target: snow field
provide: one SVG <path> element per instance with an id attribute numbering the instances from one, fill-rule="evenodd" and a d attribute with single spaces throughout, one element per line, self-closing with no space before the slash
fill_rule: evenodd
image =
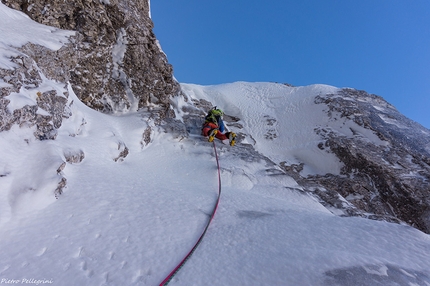
<path id="1" fill-rule="evenodd" d="M 171 285 L 201 285 L 203 281 L 209 281 L 213 285 L 323 285 L 324 273 L 330 270 L 359 265 L 381 265 L 393 263 L 407 269 L 419 269 L 426 272 L 428 258 L 428 238 L 417 231 L 406 227 L 356 218 L 342 218 L 331 215 L 327 211 L 313 209 L 315 202 L 305 199 L 296 193 L 281 188 L 271 189 L 271 195 L 267 196 L 267 186 L 256 186 L 250 191 L 240 190 L 230 187 L 224 187 L 219 210 L 201 246 L 174 279 Z M 397 235 L 408 231 L 405 237 Z M 425 252 L 416 252 L 419 248 Z"/>
<path id="2" fill-rule="evenodd" d="M 52 281 L 52 285 L 157 285 L 185 256 L 203 231 L 217 198 L 218 184 L 216 164 L 212 146 L 201 137 L 176 138 L 155 125 L 143 111 L 115 116 L 102 114 L 90 109 L 80 102 L 69 85 L 69 106 L 72 116 L 64 120 L 55 140 L 36 141 L 33 136 L 34 128 L 16 126 L 0 134 L 0 281 L 31 279 Z M 232 148 L 216 142 L 221 166 L 222 194 L 218 210 L 204 240 L 191 258 L 173 279 L 171 285 L 337 285 L 348 285 L 347 273 L 353 273 L 359 281 L 387 281 L 403 285 L 430 285 L 430 236 L 410 227 L 358 218 L 344 218 L 333 215 L 313 198 L 302 192 L 298 183 L 259 157 L 243 157 L 247 151 L 241 143 Z M 316 148 L 319 138 L 314 132 L 314 127 L 327 125 L 340 130 L 340 126 L 328 121 L 322 106 L 313 103 L 315 96 L 335 92 L 337 88 L 320 85 L 294 88 L 278 84 L 241 82 L 216 86 L 181 85 L 188 98 L 205 99 L 220 107 L 228 114 L 239 118 L 243 128 L 231 127 L 233 131 L 243 133 L 247 142 L 274 162 L 305 163 L 303 174 L 336 172 L 341 166 L 335 157 Z M 0 68 L 14 68 L 8 57 L 20 53 L 9 46 L 18 47 L 30 41 L 57 50 L 70 33 L 34 23 L 21 13 L 7 8 L 0 2 Z M 35 101 L 34 93 L 23 90 L 10 97 L 12 109 Z M 68 179 L 63 194 L 55 201 L 54 190 L 61 178 Z M 60 93 L 66 90 L 62 85 L 45 79 L 41 87 L 53 87 Z M 186 103 L 174 97 L 179 120 L 187 113 L 180 108 Z M 150 145 L 142 144 L 142 135 L 150 127 L 152 131 Z M 69 155 L 83 156 L 82 161 L 68 162 L 61 168 Z"/>
<path id="3" fill-rule="evenodd" d="M 67 164 L 61 174 L 67 178 L 67 188 L 57 201 L 31 213 L 22 212 L 5 222 L 0 229 L 1 235 L 0 277 L 51 279 L 58 285 L 156 285 L 168 274 L 192 247 L 201 233 L 213 208 L 217 194 L 217 171 L 212 145 L 197 136 L 178 140 L 154 127 L 151 144 L 142 147 L 140 142 L 143 131 L 151 124 L 139 113 L 121 116 L 103 115 L 87 108 L 70 92 L 72 117 L 64 121 L 56 140 L 29 143 L 47 145 L 56 152 L 43 153 L 45 160 L 58 160 L 66 150 L 81 150 L 86 155 L 81 163 Z M 203 285 L 325 285 L 328 271 L 350 267 L 366 267 L 370 269 L 392 265 L 412 274 L 410 270 L 426 272 L 430 261 L 430 237 L 409 227 L 357 218 L 341 218 L 333 215 L 311 197 L 300 192 L 301 188 L 293 179 L 274 171 L 264 160 L 244 161 L 235 155 L 243 146 L 230 147 L 216 142 L 221 165 L 222 193 L 219 209 L 201 245 L 173 280 L 171 285 Z M 130 150 L 123 161 L 114 162 L 119 141 Z M 3 133 L 4 142 L 22 141 L 26 137 Z M 10 153 L 8 160 L 14 162 L 21 158 L 21 153 Z M 28 148 L 29 155 L 39 156 L 41 150 Z M 44 174 L 43 170 L 35 169 L 33 176 Z M 15 178 L 15 172 L 0 179 Z"/>
<path id="4" fill-rule="evenodd" d="M 81 134 L 74 137 L 68 136 L 67 130 L 55 141 L 43 141 L 39 144 L 78 148 L 86 154 L 84 160 L 77 164 L 67 164 L 62 172 L 67 179 L 67 189 L 57 202 L 46 207 L 43 212 L 33 212 L 31 217 L 25 213 L 13 217 L 3 228 L 3 234 L 2 245 L 7 250 L 2 252 L 1 271 L 0 275 L 10 277 L 40 277 L 42 268 L 43 278 L 52 279 L 60 285 L 96 285 L 105 283 L 130 285 L 144 283 L 152 286 L 162 279 L 161 275 L 176 263 L 179 256 L 190 248 L 206 222 L 207 214 L 211 212 L 217 189 L 216 170 L 213 155 L 209 152 L 190 157 L 180 144 L 170 141 L 169 136 L 164 136 L 143 150 L 140 141 L 141 132 L 146 126 L 140 115 L 117 117 L 108 116 L 87 110 L 84 129 Z M 130 153 L 123 162 L 114 162 L 110 152 L 119 140 L 129 147 Z M 62 158 L 56 154 L 47 154 L 37 149 L 32 149 L 37 154 L 42 153 L 46 158 Z M 75 129 L 66 123 L 65 129 Z M 33 171 L 34 176 L 44 172 Z M 40 160 L 33 160 L 35 165 Z M 165 139 L 168 143 L 162 144 Z"/>

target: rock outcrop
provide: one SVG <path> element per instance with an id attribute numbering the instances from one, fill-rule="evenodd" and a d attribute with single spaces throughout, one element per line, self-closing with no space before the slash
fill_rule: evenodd
<path id="1" fill-rule="evenodd" d="M 44 74 L 50 78 L 63 82 L 70 81 L 76 94 L 87 106 L 106 113 L 132 111 L 145 107 L 155 108 L 160 111 L 160 117 L 169 116 L 169 98 L 179 93 L 180 89 L 172 74 L 172 66 L 168 63 L 165 55 L 161 50 L 152 30 L 153 24 L 149 14 L 149 5 L 147 1 L 136 1 L 132 0 L 120 1 L 116 0 L 70 1 L 48 0 L 1 0 L 5 5 L 24 12 L 32 19 L 43 24 L 63 29 L 76 31 L 76 36 L 71 38 L 71 43 L 59 52 L 54 52 L 32 45 L 28 45 L 23 48 L 26 54 L 33 58 Z"/>
<path id="2" fill-rule="evenodd" d="M 29 192 L 44 196 L 46 190 L 53 193 L 52 197 L 58 198 L 67 186 L 67 180 L 63 171 L 67 164 L 78 164 L 86 157 L 82 150 L 70 153 L 67 149 L 62 157 L 48 152 L 50 145 L 40 141 L 57 139 L 60 127 L 66 125 L 65 120 L 69 118 L 77 123 L 76 130 L 69 130 L 72 137 L 79 135 L 86 122 L 84 117 L 74 114 L 74 101 L 70 95 L 72 91 L 88 107 L 106 113 L 122 113 L 143 110 L 151 116 L 153 124 L 160 124 L 162 120 L 174 116 L 170 103 L 170 98 L 180 93 L 179 84 L 174 80 L 172 67 L 168 62 L 158 43 L 152 30 L 153 24 L 149 14 L 149 3 L 145 1 L 126 0 L 74 1 L 44 0 L 2 0 L 2 26 L 10 30 L 10 40 L 1 38 L 0 47 L 3 51 L 0 60 L 0 132 L 12 130 L 18 127 L 23 133 L 20 147 L 24 149 L 46 146 L 46 157 L 54 157 L 53 162 L 41 169 L 40 173 L 46 172 L 53 175 L 40 184 L 22 182 L 16 181 L 9 191 L 11 198 L 18 198 Z M 129 155 L 129 149 L 120 139 L 112 152 L 112 159 L 116 162 L 121 162 Z M 0 176 L 5 177 L 10 174 L 25 173 L 26 165 L 14 169 L 6 169 Z M 149 125 L 142 137 L 142 146 L 146 146 L 151 140 L 151 129 Z M 28 30 L 36 29 L 42 37 L 38 39 L 30 33 L 24 33 L 20 38 L 19 31 L 24 32 L 29 24 Z M 18 12 L 6 8 L 3 4 L 26 14 L 33 20 L 45 26 L 32 22 Z M 10 199 L 11 211 L 14 207 L 14 199 Z M 5 162 L 6 167 L 11 162 Z"/>
<path id="3" fill-rule="evenodd" d="M 426 129 L 402 115 L 392 106 L 380 97 L 365 92 L 352 89 L 344 89 L 337 94 L 316 97 L 315 103 L 328 105 L 327 114 L 333 120 L 351 120 L 379 137 L 380 141 L 377 145 L 359 132 L 352 130 L 353 136 L 349 137 L 340 134 L 329 128 L 319 128 L 315 131 L 320 135 L 323 141 L 319 144 L 319 148 L 335 154 L 344 165 L 340 176 L 329 174 L 322 176 L 316 176 L 305 178 L 309 182 L 314 182 L 324 187 L 317 192 L 321 199 L 333 207 L 337 205 L 341 208 L 345 205 L 349 215 L 357 215 L 392 221 L 402 221 L 430 234 L 430 132 Z M 343 202 L 338 198 L 344 198 L 348 203 Z"/>
<path id="4" fill-rule="evenodd" d="M 13 69 L 0 69 L 0 78 L 4 80 L 8 85 L 0 88 L 1 93 L 0 102 L 0 131 L 8 130 L 15 124 L 21 127 L 31 127 L 36 126 L 35 137 L 40 140 L 55 139 L 57 135 L 57 129 L 61 126 L 63 118 L 68 118 L 70 115 L 66 106 L 68 94 L 65 88 L 63 91 L 53 88 L 42 92 L 38 89 L 43 83 L 43 75 L 34 59 L 24 54 L 11 58 L 11 61 L 17 66 Z M 27 104 L 20 108 L 9 108 L 10 101 L 7 97 L 12 94 L 21 94 L 19 93 L 31 94 Z M 38 49 L 48 50 L 48 48 L 37 46 Z M 32 46 L 36 47 L 35 45 L 28 44 L 26 48 Z M 35 100 L 30 100 L 35 97 Z"/>

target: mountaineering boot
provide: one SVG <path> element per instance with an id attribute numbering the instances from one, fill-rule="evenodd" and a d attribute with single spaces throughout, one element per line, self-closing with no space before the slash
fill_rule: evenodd
<path id="1" fill-rule="evenodd" d="M 235 145 L 235 141 L 236 135 L 234 132 L 230 132 L 229 137 L 230 146 L 234 146 Z"/>
<path id="2" fill-rule="evenodd" d="M 209 135 L 208 141 L 211 142 L 213 142 L 217 133 L 218 133 L 218 130 L 217 129 L 213 129 L 213 131 L 212 129 Z"/>

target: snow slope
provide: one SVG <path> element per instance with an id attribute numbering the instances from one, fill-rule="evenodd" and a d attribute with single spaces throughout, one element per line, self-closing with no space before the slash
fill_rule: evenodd
<path id="1" fill-rule="evenodd" d="M 67 164 L 62 173 L 67 179 L 67 188 L 57 201 L 44 194 L 27 201 L 24 195 L 15 199 L 20 203 L 43 205 L 43 209 L 34 209 L 30 212 L 15 207 L 11 217 L 1 227 L 0 279 L 46 279 L 58 285 L 155 285 L 162 281 L 192 246 L 202 231 L 215 202 L 217 193 L 217 175 L 212 146 L 197 135 L 181 140 L 154 128 L 151 143 L 142 149 L 141 136 L 148 123 L 144 114 L 138 113 L 117 117 L 100 114 L 86 107 L 72 94 L 74 116 L 64 123 L 56 141 L 38 141 L 32 140 L 18 152 L 9 154 L 4 147 L 7 142 L 29 139 L 15 130 L 1 133 L 2 157 L 7 159 L 7 163 L 22 160 L 22 152 L 32 155 L 35 168 L 26 170 L 30 185 L 38 175 L 49 173 L 36 167 L 40 163 L 61 161 L 63 152 L 79 149 L 86 155 L 80 164 Z M 271 176 L 266 162 L 260 160 L 246 161 L 235 155 L 242 149 L 241 145 L 231 147 L 217 143 L 222 171 L 222 196 L 218 212 L 204 240 L 192 257 L 172 281 L 173 285 L 333 285 L 329 282 L 345 279 L 337 271 L 363 271 L 360 278 L 391 279 L 389 269 L 405 274 L 400 278 L 429 283 L 430 237 L 410 227 L 356 218 L 342 218 L 333 215 L 312 198 L 300 192 L 300 188 L 293 179 L 284 175 Z M 2 197 L 7 204 L 7 193 L 13 188 L 5 188 L 4 180 L 21 180 L 20 170 L 11 168 L 8 175 L 0 178 L 2 186 Z M 114 161 L 121 143 L 129 147 L 129 155 L 121 162 Z M 68 135 L 79 127 L 83 129 L 74 138 Z M 206 87 L 193 86 L 194 91 L 206 92 Z M 39 185 L 34 186 L 52 191 L 49 186 Z M 81 127 L 82 117 L 87 124 Z M 39 149 L 51 150 L 42 154 Z M 257 89 L 259 84 L 249 84 Z"/>
<path id="2" fill-rule="evenodd" d="M 217 172 L 213 147 L 196 133 L 184 139 L 155 126 L 144 111 L 111 117 L 94 111 L 80 103 L 70 86 L 68 102 L 72 116 L 64 120 L 56 140 L 37 141 L 31 128 L 14 126 L 11 130 L 0 132 L 0 284 L 12 284 L 99 285 L 158 285 L 191 248 L 203 229 L 216 200 L 218 187 Z M 430 236 L 407 226 L 356 218 L 344 218 L 333 215 L 313 198 L 302 192 L 298 184 L 274 165 L 247 153 L 246 145 L 242 144 L 232 147 L 216 143 L 221 166 L 222 192 L 219 208 L 204 240 L 192 257 L 172 280 L 170 285 L 375 285 L 430 285 Z M 254 145 L 255 149 L 275 162 L 306 162 L 305 173 L 339 172 L 340 166 L 335 157 L 317 150 L 309 143 L 319 139 L 312 133 L 316 125 L 331 124 L 335 129 L 342 127 L 327 121 L 321 108 L 313 103 L 315 95 L 334 92 L 335 88 L 321 85 L 294 88 L 272 83 L 241 83 L 216 86 L 181 85 L 188 99 L 205 99 L 220 107 L 229 115 L 239 117 L 246 143 Z M 53 191 L 61 178 L 67 178 L 67 185 L 57 201 Z M 175 97 L 178 119 L 188 115 L 180 108 L 190 103 Z M 70 154 L 85 155 L 81 162 L 70 162 L 60 168 Z M 152 130 L 150 144 L 142 143 L 142 135 L 149 126 Z M 3 42 L 2 59 L 8 58 L 9 44 Z M 29 99 L 29 94 L 23 92 L 10 100 Z M 14 14 L 0 3 L 0 11 L 8 15 Z M 123 159 L 115 160 L 127 147 L 128 155 Z M 10 31 L 2 24 L 0 39 Z M 65 89 L 61 83 L 48 82 L 60 89 Z M 41 27 L 27 23 L 26 30 Z M 54 41 L 49 35 L 44 35 L 46 41 Z"/>
<path id="3" fill-rule="evenodd" d="M 247 135 L 245 142 L 253 145 L 257 150 L 277 163 L 285 160 L 289 164 L 294 164 L 305 161 L 305 168 L 302 175 L 328 173 L 339 174 L 342 166 L 341 162 L 331 153 L 321 150 L 317 146 L 321 139 L 314 129 L 318 126 L 326 127 L 327 126 L 347 136 L 353 136 L 350 128 L 352 124 L 357 131 L 362 133 L 378 144 L 384 144 L 379 138 L 368 130 L 352 122 L 333 122 L 327 115 L 325 111 L 326 106 L 314 104 L 315 96 L 337 93 L 338 88 L 325 85 L 314 85 L 302 87 L 290 87 L 282 84 L 266 83 L 255 83 L 237 82 L 239 83 L 210 86 L 203 88 L 188 84 L 182 84 L 183 90 L 192 97 L 207 100 L 225 110 L 226 114 L 230 114 L 245 120 L 242 124 Z"/>

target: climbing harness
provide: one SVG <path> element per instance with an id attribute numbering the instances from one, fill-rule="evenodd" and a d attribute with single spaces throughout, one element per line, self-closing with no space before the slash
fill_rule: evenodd
<path id="1" fill-rule="evenodd" d="M 186 262 L 191 256 L 197 248 L 206 233 L 218 207 L 219 202 L 221 194 L 221 181 L 220 168 L 215 141 L 213 141 L 213 147 L 214 149 L 217 166 L 218 174 L 218 197 L 214 208 L 210 216 L 210 218 L 204 230 L 199 238 L 196 243 L 186 256 L 183 259 L 173 270 L 160 284 L 160 286 L 164 286 L 168 284 L 174 276 L 183 266 Z"/>

